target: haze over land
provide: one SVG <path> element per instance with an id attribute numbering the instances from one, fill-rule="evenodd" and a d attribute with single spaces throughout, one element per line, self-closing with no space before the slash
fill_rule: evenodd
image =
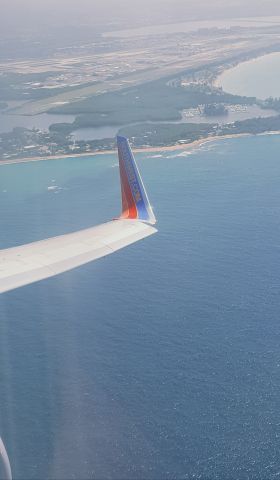
<path id="1" fill-rule="evenodd" d="M 135 146 L 163 146 L 190 142 L 199 138 L 215 134 L 248 133 L 278 129 L 280 118 L 277 113 L 280 109 L 279 101 L 260 101 L 249 93 L 247 97 L 235 96 L 216 88 L 215 79 L 222 71 L 245 60 L 280 50 L 280 7 L 275 0 L 269 0 L 264 6 L 262 2 L 250 0 L 243 6 L 241 0 L 187 1 L 179 0 L 127 1 L 105 0 L 101 2 L 64 0 L 58 1 L 13 0 L 3 6 L 0 20 L 2 45 L 0 53 L 0 159 L 7 159 L 98 151 L 113 148 L 115 133 L 121 128 L 124 135 L 128 135 Z M 230 126 L 233 122 L 255 118 L 262 117 L 256 123 Z"/>
<path id="2" fill-rule="evenodd" d="M 43 26 L 47 28 L 57 26 L 65 27 L 74 25 L 79 26 L 83 23 L 91 24 L 93 28 L 102 25 L 121 25 L 125 27 L 128 21 L 133 26 L 149 24 L 156 24 L 174 21 L 202 20 L 209 19 L 247 16 L 280 15 L 280 6 L 278 0 L 249 0 L 245 2 L 241 0 L 201 0 L 197 1 L 189 0 L 108 0 L 100 1 L 82 0 L 78 2 L 74 0 L 25 0 L 15 0 L 9 1 L 5 0 L 5 4 L 1 6 L 1 13 L 0 24 L 2 32 L 15 33 L 15 29 L 35 31 Z"/>

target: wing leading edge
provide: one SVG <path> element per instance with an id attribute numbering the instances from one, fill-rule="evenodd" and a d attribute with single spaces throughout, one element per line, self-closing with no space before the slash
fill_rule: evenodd
<path id="1" fill-rule="evenodd" d="M 158 231 L 148 223 L 155 223 L 155 218 L 149 203 L 145 189 L 134 159 L 127 141 L 122 137 L 118 141 L 123 210 L 120 218 L 91 228 L 72 233 L 35 242 L 21 246 L 0 250 L 0 294 L 34 282 L 54 276 L 112 253 L 152 234 Z M 125 164 L 123 155 L 127 152 L 128 147 L 129 157 L 129 167 Z M 137 187 L 141 196 L 141 204 L 136 188 Z M 131 198 L 133 198 L 135 210 L 131 210 L 133 205 Z M 134 172 L 135 178 L 130 173 Z M 122 190 L 125 189 L 125 196 Z"/>

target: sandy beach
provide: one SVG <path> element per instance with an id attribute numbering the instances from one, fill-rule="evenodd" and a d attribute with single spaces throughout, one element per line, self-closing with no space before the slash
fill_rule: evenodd
<path id="1" fill-rule="evenodd" d="M 186 144 L 177 144 L 166 146 L 153 147 L 133 148 L 133 153 L 166 152 L 170 151 L 187 150 L 197 148 L 209 142 L 217 141 L 232 138 L 251 136 L 251 134 L 237 134 L 235 135 L 211 136 L 196 140 L 190 143 Z M 25 158 L 21 158 L 4 160 L 0 161 L 0 166 L 4 165 L 33 162 L 42 161 L 57 160 L 69 158 L 74 158 L 89 157 L 99 155 L 116 154 L 116 150 L 106 150 L 102 151 L 98 151 L 76 154 L 60 155 L 41 157 Z M 265 134 L 280 134 L 280 132 L 269 132 Z"/>

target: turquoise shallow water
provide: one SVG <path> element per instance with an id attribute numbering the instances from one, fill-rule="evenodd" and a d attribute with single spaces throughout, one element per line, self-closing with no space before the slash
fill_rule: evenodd
<path id="1" fill-rule="evenodd" d="M 49 280 L 2 295 L 0 302 L 0 431 L 9 452 L 15 479 L 109 478 L 252 479 L 276 478 L 280 471 L 279 448 L 280 422 L 280 360 L 279 285 L 280 263 L 279 135 L 226 140 L 208 145 L 190 155 L 182 152 L 165 153 L 160 157 L 150 154 L 136 155 L 158 218 L 158 234 L 101 260 Z M 88 158 L 41 162 L 0 167 L 0 188 L 1 248 L 82 228 L 109 219 L 118 213 L 119 197 L 118 174 L 115 155 Z M 46 190 L 49 185 L 58 185 L 59 190 Z"/>
<path id="2" fill-rule="evenodd" d="M 276 98 L 280 97 L 280 86 L 279 82 L 280 68 L 280 53 L 272 53 L 247 62 L 244 62 L 231 69 L 225 71 L 218 79 L 217 84 L 223 87 L 224 91 L 239 95 L 250 96 L 256 97 L 260 99 L 265 99 L 271 96 Z"/>

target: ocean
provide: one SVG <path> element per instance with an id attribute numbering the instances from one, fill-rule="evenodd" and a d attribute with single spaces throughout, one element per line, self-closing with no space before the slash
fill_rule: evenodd
<path id="1" fill-rule="evenodd" d="M 7 446 L 15 479 L 224 479 L 275 479 L 280 473 L 279 441 L 280 431 L 280 331 L 279 312 L 280 236 L 279 159 L 280 135 L 217 140 L 191 151 L 136 154 L 137 160 L 158 219 L 158 233 L 119 252 L 67 273 L 2 295 L 0 301 L 0 434 Z M 81 229 L 110 219 L 120 212 L 119 182 L 116 154 L 0 166 L 0 188 L 1 248 Z"/>

